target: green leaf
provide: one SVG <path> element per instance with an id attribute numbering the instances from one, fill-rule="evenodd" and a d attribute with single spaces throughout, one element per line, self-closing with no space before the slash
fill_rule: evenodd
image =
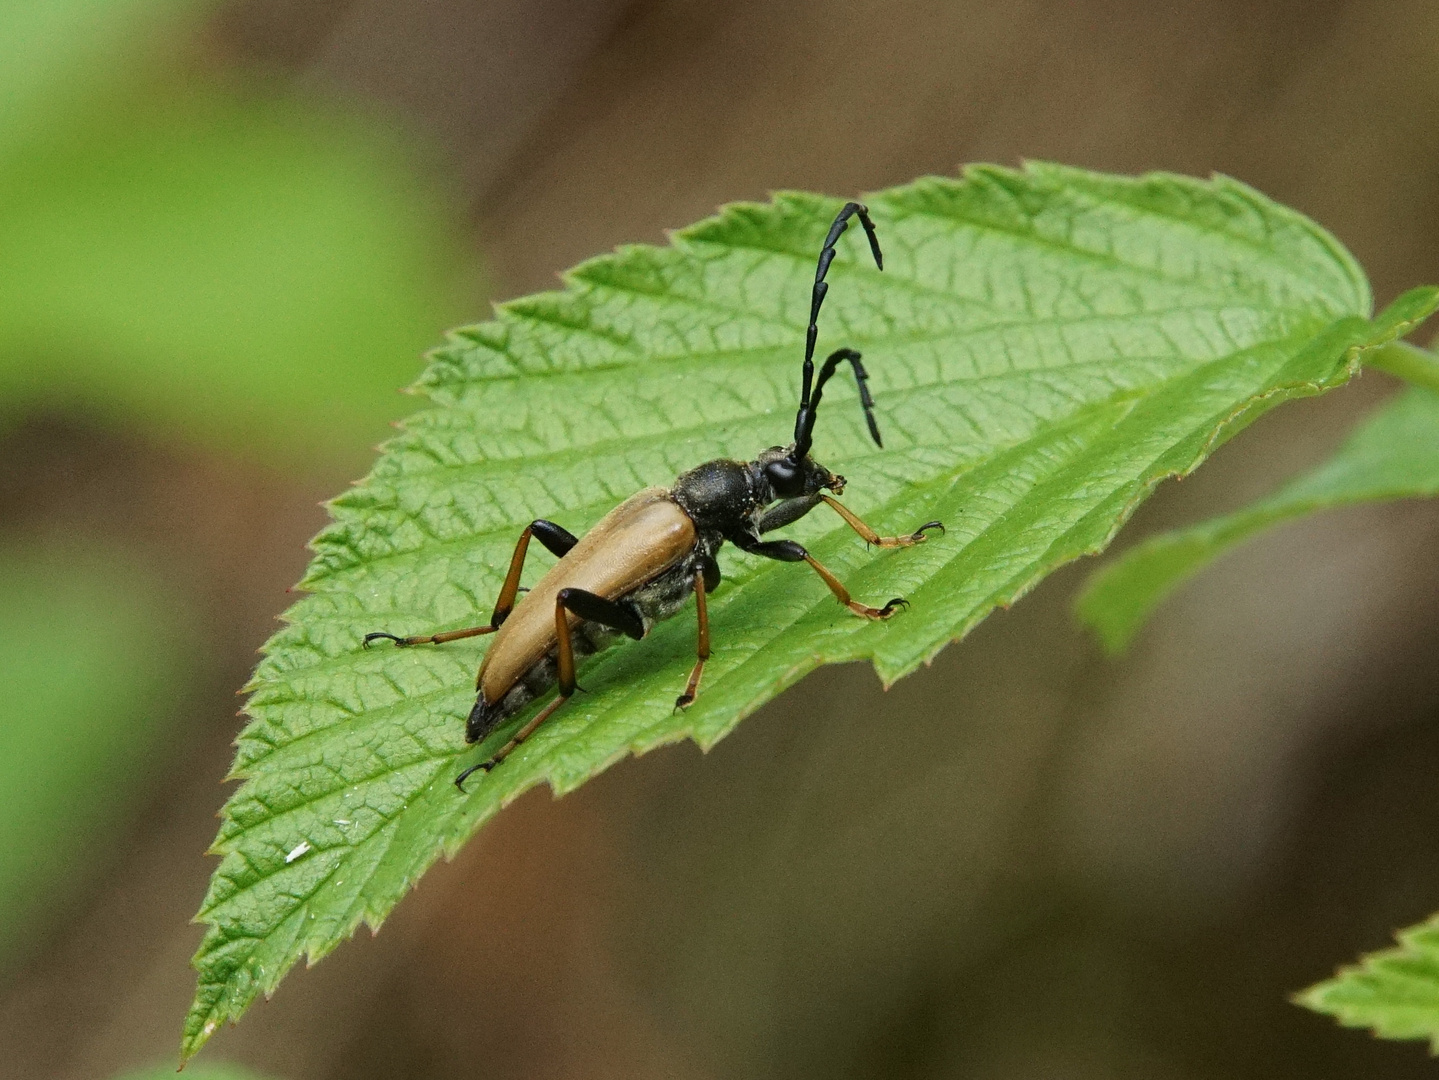
<path id="1" fill-rule="evenodd" d="M 1276 524 L 1320 510 L 1361 503 L 1439 494 L 1439 393 L 1416 386 L 1397 396 L 1358 428 L 1330 461 L 1293 481 L 1274 494 L 1239 511 L 1188 528 L 1151 537 L 1093 575 L 1075 604 L 1080 617 L 1098 632 L 1109 652 L 1123 651 L 1151 613 L 1173 590 L 1227 549 Z"/>
<path id="2" fill-rule="evenodd" d="M 227 804 L 214 850 L 224 856 L 198 918 L 209 926 L 196 959 L 200 985 L 183 1037 L 189 1054 L 301 958 L 319 959 L 364 922 L 376 927 L 421 873 L 520 792 L 543 782 L 562 794 L 625 756 L 686 738 L 710 748 L 742 718 L 821 663 L 869 658 L 886 683 L 904 675 L 1065 562 L 1100 548 L 1161 478 L 1193 468 L 1217 444 L 1275 404 L 1345 382 L 1360 351 L 1390 338 L 1435 305 L 1433 289 L 1369 323 L 1369 288 L 1350 256 L 1314 224 L 1230 179 L 1118 178 L 1034 163 L 1021 172 L 984 167 L 879 193 L 869 200 L 887 255 L 881 275 L 852 233 L 841 242 L 819 344 L 863 349 L 886 446 L 870 444 L 851 384 L 836 382 L 817 432 L 815 457 L 849 477 L 848 504 L 886 534 L 941 518 L 949 532 L 911 550 L 870 551 L 823 507 L 789 529 L 867 602 L 904 594 L 913 606 L 887 623 L 865 623 L 842 609 L 808 568 L 721 552 L 726 581 L 710 604 L 714 652 L 698 703 L 680 715 L 673 706 L 695 656 L 695 621 L 685 614 L 584 664 L 578 695 L 502 766 L 460 797 L 451 782 L 461 766 L 480 760 L 529 715 L 523 713 L 480 748 L 465 749 L 462 730 L 487 637 L 434 648 L 360 650 L 360 635 L 379 628 L 403 634 L 471 625 L 486 620 L 520 529 L 542 515 L 580 533 L 631 492 L 718 456 L 747 457 L 789 437 L 798 394 L 799 363 L 817 252 L 838 201 L 789 192 L 768 205 L 738 205 L 675 235 L 671 248 L 628 247 L 570 271 L 565 290 L 503 305 L 492 322 L 455 332 L 418 383 L 434 406 L 412 417 L 365 481 L 336 499 L 296 603 L 257 671 L 233 775 L 246 781 Z M 551 561 L 541 552 L 525 572 L 532 582 Z"/>
<path id="3" fill-rule="evenodd" d="M 1429 1039 L 1432 1052 L 1439 1053 L 1439 916 L 1433 916 L 1426 923 L 1398 932 L 1399 947 L 1364 956 L 1358 965 L 1342 969 L 1334 978 L 1316 985 L 1295 996 L 1295 1001 L 1309 1009 L 1330 1015 L 1347 1027 L 1369 1027 L 1377 1036 L 1393 1039 Z"/>

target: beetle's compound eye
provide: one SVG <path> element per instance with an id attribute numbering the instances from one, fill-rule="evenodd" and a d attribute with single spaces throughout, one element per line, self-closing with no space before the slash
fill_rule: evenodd
<path id="1" fill-rule="evenodd" d="M 787 458 L 779 458 L 768 463 L 765 467 L 765 475 L 775 495 L 780 498 L 791 498 L 804 494 L 804 474 L 800 466 Z"/>

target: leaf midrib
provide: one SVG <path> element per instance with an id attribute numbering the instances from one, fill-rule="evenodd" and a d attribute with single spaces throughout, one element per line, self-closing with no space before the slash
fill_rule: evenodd
<path id="1" fill-rule="evenodd" d="M 1048 329 L 1115 323 L 1118 330 L 1140 321 L 1159 321 L 1172 316 L 1245 312 L 1265 322 L 1287 325 L 1286 338 L 1319 321 L 1313 313 L 1297 309 L 1265 307 L 1236 302 L 1221 306 L 1202 305 L 1150 308 L 1134 312 L 1076 316 L 1056 315 L 901 335 L 847 337 L 866 356 L 919 345 L 964 343 L 971 338 L 1017 330 Z M 776 364 L 780 354 L 791 351 L 789 343 L 705 352 L 643 354 L 644 365 L 705 368 L 717 363 L 746 367 Z M 489 405 L 483 388 L 522 377 L 467 379 L 474 392 L 456 397 L 447 409 L 427 409 L 404 423 L 407 430 L 444 432 L 445 428 L 425 428 L 425 417 L 453 410 L 472 417 L 482 414 Z M 549 369 L 539 374 L 546 378 L 569 379 L 582 386 L 593 380 L 601 390 L 612 384 L 616 373 L 633 371 L 635 364 L 602 364 L 581 368 Z M 945 380 L 943 385 L 975 385 L 994 380 L 1097 366 L 1112 358 L 1096 359 L 1009 370 L 988 375 L 960 376 Z M 877 368 L 878 384 L 870 387 L 877 402 L 892 395 L 940 385 L 933 381 L 902 388 L 883 386 L 885 368 Z M 519 449 L 513 453 L 476 459 L 469 464 L 509 460 L 529 454 Z M 396 475 L 410 476 L 425 472 L 406 463 Z M 668 429 L 671 433 L 694 430 L 701 425 Z M 386 448 L 407 449 L 403 443 L 393 440 Z M 854 392 L 846 386 L 839 393 L 853 398 Z M 587 443 L 565 448 L 576 450 L 592 445 Z M 1142 359 L 1125 355 L 1127 361 Z M 538 433 L 524 432 L 537 439 Z"/>
<path id="2" fill-rule="evenodd" d="M 412 439 L 403 435 L 385 445 L 387 451 L 430 459 L 432 466 L 420 466 L 411 458 L 396 466 L 394 473 L 375 473 L 346 496 L 362 496 L 371 491 L 394 487 L 394 483 L 444 473 L 452 475 L 488 469 L 503 471 L 514 462 L 523 462 L 527 471 L 537 471 L 546 466 L 565 466 L 620 447 L 666 445 L 686 436 L 693 440 L 709 432 L 723 432 L 741 422 L 783 415 L 779 409 L 768 413 L 700 421 L 644 434 L 623 435 L 550 450 L 517 451 L 513 454 L 440 463 L 424 444 L 430 430 L 419 425 Z M 1043 367 L 918 381 L 908 386 L 874 390 L 875 403 L 900 404 L 950 386 L 975 386 L 1006 381 L 1025 382 L 1026 377 L 1080 373 L 1115 361 L 1112 356 Z M 1258 347 L 1280 345 L 1309 327 L 1293 327 L 1285 333 L 1218 356 L 1190 360 L 1161 379 L 1122 390 L 1126 394 L 1145 396 L 1175 379 L 1184 378 L 1200 367 Z M 844 457 L 846 461 L 901 454 L 913 449 L 948 447 L 953 443 L 938 433 L 930 440 L 914 439 L 908 447 L 874 451 L 866 445 Z M 1124 355 L 1125 364 L 1168 361 L 1170 357 Z M 852 389 L 841 389 L 841 401 L 857 397 Z M 349 512 L 342 500 L 334 504 L 340 513 Z M 479 401 L 468 412 L 479 413 Z M 335 524 L 345 524 L 342 517 Z"/>
<path id="3" fill-rule="evenodd" d="M 336 521 L 316 538 L 313 547 L 318 556 L 334 558 L 343 565 L 323 568 L 321 573 L 308 575 L 304 587 L 309 591 L 328 591 L 314 588 L 362 565 L 368 568 L 389 561 L 453 548 L 473 546 L 477 541 L 512 530 L 524 523 L 518 519 L 451 537 L 441 537 L 428 528 L 419 516 L 393 506 L 379 511 L 371 508 L 354 515 L 341 503 L 336 505 Z M 396 481 L 443 475 L 455 481 L 475 472 L 484 472 L 500 481 L 507 470 L 513 474 L 532 473 L 545 467 L 577 464 L 624 446 L 631 449 L 670 445 L 677 435 L 698 438 L 707 433 L 721 433 L 734 425 L 735 419 L 705 422 L 651 434 L 618 437 L 550 451 L 409 470 L 362 484 L 354 493 L 358 495 L 393 487 Z M 354 553 L 343 539 L 356 522 L 369 520 L 377 513 L 395 515 L 427 536 L 424 545 L 381 552 Z M 1186 377 L 1199 368 L 1257 348 L 1279 346 L 1295 336 L 1296 330 L 1281 337 L 1263 340 L 1243 350 L 1194 361 L 1161 380 L 1113 392 L 1138 399 L 1147 398 L 1172 381 Z M 912 441 L 908 447 L 866 452 L 859 450 L 844 457 L 845 462 L 867 462 L 886 457 L 901 458 L 918 450 L 948 447 L 950 443 L 937 437 L 933 442 Z M 894 405 L 921 396 L 944 384 L 933 379 L 912 386 L 882 391 L 884 399 Z M 1102 360 L 1038 369 L 1027 374 L 1062 374 L 1100 365 Z M 1016 379 L 1016 373 L 1008 372 L 987 376 L 973 376 L 952 382 L 972 385 Z M 989 459 L 987 452 L 966 465 L 970 469 Z M 1162 358 L 1128 357 L 1124 360 L 1135 364 Z M 391 447 L 398 452 L 422 453 L 403 444 Z M 608 499 L 569 510 L 609 505 L 612 499 Z M 1097 402 L 1080 401 L 1068 415 Z M 507 468 L 514 462 L 523 462 L 523 469 Z M 994 448 L 1001 452 L 1009 443 Z"/>

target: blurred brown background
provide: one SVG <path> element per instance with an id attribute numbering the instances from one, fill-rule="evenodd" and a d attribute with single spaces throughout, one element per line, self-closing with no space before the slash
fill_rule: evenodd
<path id="1" fill-rule="evenodd" d="M 1434 1069 L 1420 1044 L 1384 1044 L 1288 1005 L 1286 996 L 1439 907 L 1439 676 L 1439 506 L 1401 504 L 1332 514 L 1284 529 L 1228 557 L 1170 602 L 1127 660 L 1109 663 L 1071 621 L 1069 602 L 1088 566 L 1072 567 L 886 694 L 862 666 L 821 671 L 756 715 L 706 758 L 684 746 L 622 764 L 562 802 L 531 792 L 407 899 L 376 939 L 364 933 L 214 1039 L 202 1055 L 292 1080 L 386 1077 L 905 1077 L 977 1080 L 1418 1077 Z M 555 271 L 622 241 L 652 241 L 728 202 L 791 186 L 849 196 L 976 160 L 1043 158 L 1114 171 L 1227 172 L 1310 214 L 1335 232 L 1368 268 L 1378 300 L 1439 276 L 1439 10 L 1421 0 L 1212 0 L 712 2 L 693 0 L 233 0 L 182 35 L 188 72 L 247 72 L 368 110 L 409 132 L 419 162 L 454 192 L 491 300 L 553 286 Z M 60 404 L 32 408 L 0 435 L 0 533 L 8 545 L 103 535 L 167 579 L 195 657 L 166 706 L 179 719 L 143 761 L 94 780 L 116 788 L 143 773 L 123 827 L 102 836 L 31 924 L 29 943 L 0 975 L 0 1078 L 94 1078 L 174 1057 L 200 931 L 187 922 L 203 896 L 236 699 L 324 517 L 314 504 L 364 468 L 366 429 L 333 460 L 283 469 Z M 1372 373 L 1341 393 L 1281 410 L 1144 507 L 1120 543 L 1239 504 L 1321 457 L 1394 385 Z M 471 286 L 454 320 L 482 318 L 484 296 Z"/>

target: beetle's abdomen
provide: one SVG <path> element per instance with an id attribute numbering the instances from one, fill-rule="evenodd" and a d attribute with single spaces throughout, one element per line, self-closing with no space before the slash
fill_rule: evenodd
<path id="1" fill-rule="evenodd" d="M 556 646 L 555 607 L 557 594 L 564 588 L 580 588 L 607 599 L 618 599 L 651 581 L 690 554 L 696 543 L 694 522 L 671 498 L 667 488 L 648 488 L 627 499 L 596 524 L 520 601 L 498 631 L 479 669 L 478 688 L 482 702 L 494 705 Z M 580 621 L 576 615 L 569 616 L 572 627 Z"/>

